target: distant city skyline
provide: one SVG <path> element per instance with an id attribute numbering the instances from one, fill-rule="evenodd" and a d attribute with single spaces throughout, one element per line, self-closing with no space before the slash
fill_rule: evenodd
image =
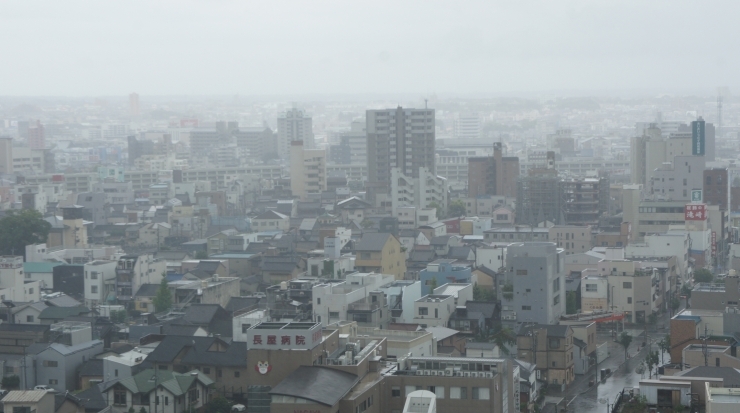
<path id="1" fill-rule="evenodd" d="M 134 91 L 142 95 L 197 95 L 436 94 L 460 95 L 552 93 L 622 93 L 632 91 L 655 91 L 647 93 L 708 93 L 721 85 L 736 87 L 740 56 L 734 53 L 740 38 L 734 19 L 740 9 L 740 2 L 720 1 L 698 7 L 694 4 L 665 1 L 588 2 L 582 1 L 536 2 L 374 2 L 370 5 L 329 1 L 304 3 L 272 2 L 263 4 L 243 2 L 158 2 L 154 4 L 33 1 L 1 4 L 0 29 L 9 63 L 0 67 L 0 89 L 5 96 L 125 96 Z"/>

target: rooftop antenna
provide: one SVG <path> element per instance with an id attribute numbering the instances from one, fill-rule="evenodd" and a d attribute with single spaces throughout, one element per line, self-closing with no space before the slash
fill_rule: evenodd
<path id="1" fill-rule="evenodd" d="M 426 98 L 424 98 L 425 105 L 425 109 L 428 109 L 428 99 Z"/>

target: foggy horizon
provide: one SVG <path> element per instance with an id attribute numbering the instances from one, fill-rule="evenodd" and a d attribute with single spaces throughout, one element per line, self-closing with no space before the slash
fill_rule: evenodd
<path id="1" fill-rule="evenodd" d="M 0 32 L 6 40 L 7 63 L 0 68 L 2 96 L 124 96 L 134 92 L 144 96 L 374 96 L 391 95 L 498 96 L 529 96 L 538 94 L 599 95 L 713 94 L 717 86 L 737 86 L 734 74 L 740 69 L 740 58 L 732 53 L 740 39 L 733 19 L 740 7 L 737 2 L 713 2 L 704 10 L 688 2 L 588 2 L 584 1 L 507 3 L 383 2 L 364 4 L 337 2 L 260 4 L 236 2 L 159 2 L 152 4 L 30 1 L 0 5 Z"/>

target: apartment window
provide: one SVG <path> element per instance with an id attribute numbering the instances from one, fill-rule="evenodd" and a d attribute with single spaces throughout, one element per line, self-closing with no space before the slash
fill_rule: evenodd
<path id="1" fill-rule="evenodd" d="M 553 280 L 553 292 L 558 292 L 560 288 L 560 278 L 555 278 L 557 279 Z"/>
<path id="2" fill-rule="evenodd" d="M 98 273 L 96 272 L 91 272 L 90 275 L 90 279 L 93 280 L 97 280 L 98 278 Z"/>
<path id="3" fill-rule="evenodd" d="M 57 361 L 49 360 L 44 360 L 43 362 L 43 366 L 46 367 L 58 367 L 58 363 Z"/>
<path id="4" fill-rule="evenodd" d="M 220 369 L 216 369 L 216 374 L 218 378 L 221 378 L 222 376 L 222 370 Z"/>
<path id="5" fill-rule="evenodd" d="M 58 384 L 58 380 L 56 379 L 49 379 L 49 385 L 56 385 Z"/>
<path id="6" fill-rule="evenodd" d="M 31 323 L 34 322 L 34 317 L 33 315 L 30 315 L 26 316 L 26 322 L 27 322 Z"/>
<path id="7" fill-rule="evenodd" d="M 399 386 L 393 386 L 392 389 L 392 397 L 400 397 L 401 395 L 401 391 Z"/>
<path id="8" fill-rule="evenodd" d="M 167 402 L 169 402 L 169 398 L 170 397 L 166 396 L 164 398 L 164 404 L 166 405 L 170 404 Z"/>
<path id="9" fill-rule="evenodd" d="M 555 305 L 559 304 L 560 300 L 560 296 L 559 295 L 555 295 L 553 298 L 553 305 Z"/>
<path id="10" fill-rule="evenodd" d="M 589 292 L 596 292 L 597 290 L 597 284 L 586 284 L 586 291 Z"/>
<path id="11" fill-rule="evenodd" d="M 204 367 L 203 369 L 203 373 L 207 375 L 210 374 L 210 368 L 208 367 Z"/>
<path id="12" fill-rule="evenodd" d="M 234 377 L 236 378 L 240 377 L 240 372 L 238 371 L 234 371 Z"/>
<path id="13" fill-rule="evenodd" d="M 98 293 L 98 286 L 94 285 L 92 286 L 91 287 L 91 293 L 95 294 Z"/>
<path id="14" fill-rule="evenodd" d="M 28 292 L 29 294 L 33 294 L 34 293 L 34 289 L 33 288 L 29 288 Z"/>
<path id="15" fill-rule="evenodd" d="M 428 308 L 426 307 L 419 307 L 419 315 L 428 315 Z"/>
<path id="16" fill-rule="evenodd" d="M 321 305 L 321 298 L 317 298 L 317 305 Z"/>
<path id="17" fill-rule="evenodd" d="M 528 270 L 524 269 L 517 269 L 516 271 L 516 275 L 527 275 Z"/>
<path id="18" fill-rule="evenodd" d="M 627 297 L 627 302 L 628 304 L 632 304 L 632 297 Z"/>
<path id="19" fill-rule="evenodd" d="M 359 255 L 361 255 L 361 259 L 371 259 L 371 253 L 367 252 L 363 252 Z"/>
<path id="20" fill-rule="evenodd" d="M 632 289 L 632 282 L 623 282 L 623 289 Z"/>
<path id="21" fill-rule="evenodd" d="M 489 388 L 477 387 L 473 387 L 472 390 L 472 399 L 477 400 L 489 400 L 490 398 L 490 390 Z"/>
<path id="22" fill-rule="evenodd" d="M 450 387 L 450 398 L 453 399 L 467 399 L 467 388 L 465 387 Z"/>
<path id="23" fill-rule="evenodd" d="M 329 312 L 329 317 L 332 318 L 338 318 L 339 316 L 339 312 Z"/>
<path id="24" fill-rule="evenodd" d="M 560 340 L 556 338 L 550 338 L 548 341 L 548 345 L 550 349 L 558 349 L 560 346 Z"/>
<path id="25" fill-rule="evenodd" d="M 522 310 L 531 310 L 531 306 L 527 306 L 529 305 L 525 306 L 522 306 Z"/>

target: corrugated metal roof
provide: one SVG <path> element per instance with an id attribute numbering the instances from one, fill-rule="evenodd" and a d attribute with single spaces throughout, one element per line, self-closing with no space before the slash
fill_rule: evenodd
<path id="1" fill-rule="evenodd" d="M 18 403 L 21 402 L 29 403 L 38 402 L 42 400 L 45 395 L 46 397 L 47 391 L 43 390 L 29 390 L 23 391 L 17 390 L 19 391 L 11 391 L 2 399 L 3 403 L 14 402 Z"/>

